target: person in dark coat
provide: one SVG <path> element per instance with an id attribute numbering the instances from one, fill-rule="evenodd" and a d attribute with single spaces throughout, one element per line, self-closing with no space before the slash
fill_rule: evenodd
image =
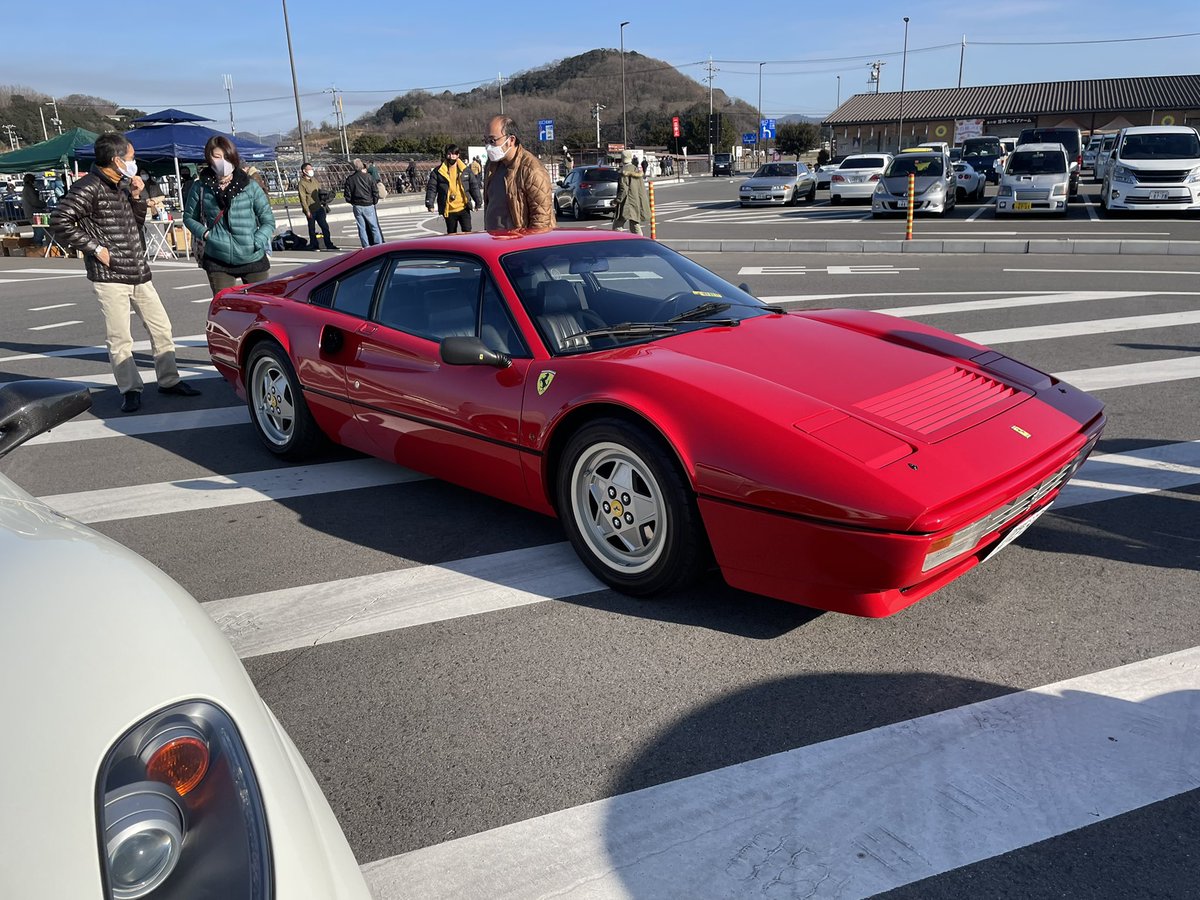
<path id="1" fill-rule="evenodd" d="M 362 247 L 377 245 L 384 241 L 378 219 L 376 207 L 379 200 L 378 182 L 374 181 L 368 173 L 366 164 L 357 157 L 353 162 L 354 170 L 346 180 L 344 186 L 344 197 L 351 206 L 356 223 Z"/>
<path id="2" fill-rule="evenodd" d="M 159 392 L 196 397 L 200 392 L 179 378 L 170 320 L 152 283 L 142 229 L 146 214 L 146 201 L 142 194 L 144 184 L 137 174 L 133 147 L 121 133 L 100 134 L 94 145 L 95 162 L 89 174 L 76 182 L 51 213 L 50 226 L 61 245 L 84 254 L 87 277 L 92 283 L 105 320 L 106 343 L 117 386 L 123 396 L 122 411 L 131 413 L 140 409 L 143 384 L 133 354 L 130 314 L 135 311 L 149 333 Z"/>

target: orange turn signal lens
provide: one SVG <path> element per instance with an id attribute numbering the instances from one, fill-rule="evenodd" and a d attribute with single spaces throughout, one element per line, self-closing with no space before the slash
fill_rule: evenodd
<path id="1" fill-rule="evenodd" d="M 207 743 L 198 737 L 182 736 L 171 739 L 155 750 L 146 763 L 147 779 L 163 782 L 173 787 L 180 796 L 186 795 L 200 783 L 206 774 L 209 763 L 209 749 Z"/>
<path id="2" fill-rule="evenodd" d="M 931 553 L 937 552 L 948 548 L 951 544 L 955 535 L 953 533 L 944 536 L 932 542 L 928 552 Z"/>

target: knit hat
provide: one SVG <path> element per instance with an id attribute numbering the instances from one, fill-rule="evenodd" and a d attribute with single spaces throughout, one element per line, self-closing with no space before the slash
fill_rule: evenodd
<path id="1" fill-rule="evenodd" d="M 628 164 L 632 162 L 634 155 L 634 151 L 627 149 L 622 150 L 622 162 Z"/>

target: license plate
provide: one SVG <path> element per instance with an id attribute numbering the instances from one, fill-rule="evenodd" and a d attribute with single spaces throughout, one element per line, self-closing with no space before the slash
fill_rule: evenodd
<path id="1" fill-rule="evenodd" d="M 1159 191 L 1150 191 L 1150 201 L 1167 201 L 1169 197 L 1169 192 L 1164 190 Z"/>
<path id="2" fill-rule="evenodd" d="M 1014 210 L 1032 210 L 1032 203 L 1028 201 L 1016 201 L 1013 205 Z"/>
<path id="3" fill-rule="evenodd" d="M 1051 504 L 1048 504 L 1014 527 L 983 557 L 982 561 L 989 560 L 1018 538 L 1031 526 L 1049 509 Z"/>
<path id="4" fill-rule="evenodd" d="M 771 200 L 771 194 L 756 194 L 751 196 L 753 200 Z"/>

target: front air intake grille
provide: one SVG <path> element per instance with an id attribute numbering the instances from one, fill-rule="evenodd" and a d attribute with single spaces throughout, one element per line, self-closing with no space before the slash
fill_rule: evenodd
<path id="1" fill-rule="evenodd" d="M 857 404 L 857 408 L 892 423 L 926 436 L 932 435 L 1006 400 L 1018 393 L 1015 389 L 987 377 L 955 366 L 911 384 Z"/>

